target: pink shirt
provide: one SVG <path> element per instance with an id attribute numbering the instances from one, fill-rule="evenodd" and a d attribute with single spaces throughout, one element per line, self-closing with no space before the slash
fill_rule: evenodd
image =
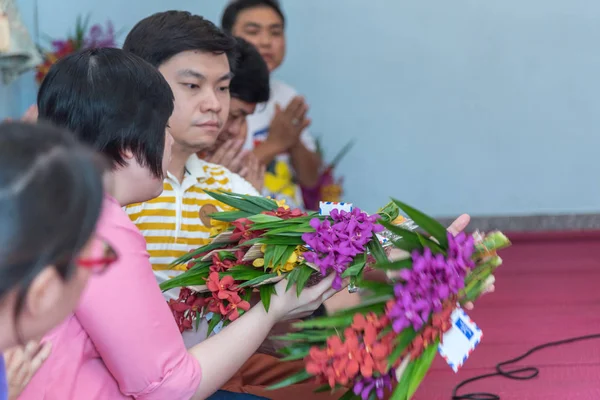
<path id="1" fill-rule="evenodd" d="M 142 399 L 147 400 L 188 399 L 195 393 L 201 378 L 200 364 L 187 351 L 173 317 L 157 285 L 149 260 L 144 238 L 115 200 L 106 196 L 103 212 L 97 228 L 97 235 L 110 243 L 120 258 L 104 274 L 91 277 L 78 309 L 63 323 L 43 339 L 53 343 L 51 355 L 30 382 L 20 399 L 43 400 L 71 400 Z"/>

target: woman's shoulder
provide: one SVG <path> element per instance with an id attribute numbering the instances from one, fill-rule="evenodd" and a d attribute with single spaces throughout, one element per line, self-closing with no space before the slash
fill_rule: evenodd
<path id="1" fill-rule="evenodd" d="M 132 221 L 127 213 L 115 199 L 107 195 L 104 200 L 102 213 L 97 226 L 96 232 L 98 236 L 116 243 L 123 241 L 128 242 L 132 240 L 142 242 L 145 248 L 145 242 L 143 236 Z"/>

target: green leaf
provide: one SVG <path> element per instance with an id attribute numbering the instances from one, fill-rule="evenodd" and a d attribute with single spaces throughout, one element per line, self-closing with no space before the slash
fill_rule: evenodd
<path id="1" fill-rule="evenodd" d="M 316 273 L 316 271 L 312 269 L 312 268 L 305 264 L 301 264 L 303 265 L 297 266 L 294 268 L 299 270 L 298 276 L 296 284 L 297 296 L 301 296 L 300 295 L 306 284 L 308 280 L 313 273 Z"/>
<path id="2" fill-rule="evenodd" d="M 277 274 L 264 274 L 256 278 L 245 282 L 238 286 L 240 287 L 238 288 L 242 288 L 250 286 L 255 286 L 269 279 L 274 278 L 278 276 Z"/>
<path id="3" fill-rule="evenodd" d="M 208 269 L 197 269 L 195 270 L 189 270 L 179 275 L 160 284 L 160 288 L 163 292 L 177 287 L 196 286 L 205 285 L 209 273 Z"/>
<path id="4" fill-rule="evenodd" d="M 256 279 L 265 275 L 264 271 L 251 267 L 241 265 L 239 266 L 235 266 L 226 271 L 219 274 L 221 279 L 225 276 L 230 275 L 234 280 L 239 281 L 248 281 Z"/>
<path id="5" fill-rule="evenodd" d="M 243 196 L 246 200 L 253 203 L 259 207 L 263 208 L 266 211 L 274 211 L 278 209 L 278 205 L 277 204 L 274 200 L 268 199 L 264 197 L 254 196 L 244 195 L 246 196 Z"/>
<path id="6" fill-rule="evenodd" d="M 305 245 L 305 244 L 301 237 L 293 236 L 277 235 L 279 236 L 261 238 L 260 243 L 274 245 L 292 245 L 296 246 L 301 245 Z"/>
<path id="7" fill-rule="evenodd" d="M 307 343 L 294 343 L 278 351 L 284 356 L 280 361 L 293 361 L 303 359 L 308 355 L 313 344 Z"/>
<path id="8" fill-rule="evenodd" d="M 201 318 L 200 311 L 196 311 L 195 320 L 195 330 L 197 333 L 199 326 L 199 325 Z"/>
<path id="9" fill-rule="evenodd" d="M 312 343 L 325 343 L 328 338 L 332 336 L 337 336 L 337 331 L 334 329 L 330 329 L 328 330 L 305 330 L 298 332 L 294 332 L 288 333 L 284 335 L 278 336 L 272 336 L 271 338 L 276 340 L 287 341 L 298 341 Z"/>
<path id="10" fill-rule="evenodd" d="M 383 221 L 380 221 L 382 225 L 391 232 L 397 235 L 401 236 L 401 238 L 397 240 L 393 241 L 394 245 L 398 248 L 406 251 L 411 252 L 415 250 L 422 251 L 424 246 L 420 242 L 418 233 L 403 228 Z"/>
<path id="11" fill-rule="evenodd" d="M 374 268 L 378 269 L 387 270 L 395 270 L 408 269 L 412 268 L 413 262 L 411 258 L 407 258 L 407 259 L 397 261 L 382 263 L 378 263 L 374 265 Z"/>
<path id="12" fill-rule="evenodd" d="M 268 245 L 265 247 L 264 256 L 264 271 L 267 271 L 268 268 L 273 266 L 273 262 L 276 250 L 278 245 Z"/>
<path id="13" fill-rule="evenodd" d="M 212 219 L 225 222 L 232 222 L 242 218 L 247 218 L 255 214 L 242 211 L 227 211 L 223 212 L 213 213 L 209 215 Z"/>
<path id="14" fill-rule="evenodd" d="M 388 261 L 387 255 L 386 254 L 377 236 L 374 236 L 372 240 L 367 245 L 368 249 L 378 263 L 383 263 Z"/>
<path id="15" fill-rule="evenodd" d="M 313 377 L 314 376 L 305 371 L 295 374 L 280 382 L 267 388 L 267 390 L 275 390 L 279 389 L 295 384 L 305 381 Z"/>
<path id="16" fill-rule="evenodd" d="M 388 364 L 391 366 L 397 362 L 408 345 L 413 341 L 417 334 L 412 327 L 404 329 L 395 339 L 394 343 L 394 349 L 392 353 L 388 359 Z"/>
<path id="17" fill-rule="evenodd" d="M 286 292 L 290 290 L 290 288 L 294 286 L 293 285 L 297 283 L 297 279 L 298 279 L 301 268 L 297 265 L 286 277 L 287 281 Z"/>
<path id="18" fill-rule="evenodd" d="M 437 221 L 418 210 L 396 199 L 391 200 L 406 213 L 408 217 L 412 219 L 417 225 L 431 236 L 435 238 L 443 249 L 448 249 L 447 229 Z"/>
<path id="19" fill-rule="evenodd" d="M 205 190 L 205 193 L 217 200 L 238 210 L 247 212 L 253 214 L 253 215 L 262 213 L 264 211 L 270 211 L 270 209 L 258 206 L 253 202 L 247 199 L 247 195 L 246 197 L 232 193 L 224 192 L 219 192 L 209 191 Z"/>
<path id="20" fill-rule="evenodd" d="M 198 259 L 198 261 L 188 270 L 194 270 L 207 269 L 212 265 L 212 261 L 202 261 Z"/>
<path id="21" fill-rule="evenodd" d="M 406 368 L 391 397 L 390 400 L 408 400 L 408 389 L 414 368 L 414 363 L 410 362 Z"/>
<path id="22" fill-rule="evenodd" d="M 265 284 L 267 285 L 262 285 L 259 289 L 261 301 L 264 306 L 266 311 L 268 312 L 270 306 L 271 296 L 276 293 L 275 286 L 275 284 Z"/>
<path id="23" fill-rule="evenodd" d="M 284 265 L 294 251 L 296 246 L 288 246 L 277 245 L 275 248 L 272 263 L 273 269 Z"/>
<path id="24" fill-rule="evenodd" d="M 275 216 L 262 214 L 258 214 L 247 218 L 251 221 L 259 224 L 276 222 L 283 221 L 281 218 Z"/>
<path id="25" fill-rule="evenodd" d="M 169 265 L 169 270 L 179 265 L 184 265 L 188 263 L 188 262 L 201 254 L 210 252 L 211 251 L 225 247 L 227 245 L 224 243 L 212 243 L 212 242 L 208 244 L 190 252 L 180 257 L 173 261 L 173 263 Z"/>
<path id="26" fill-rule="evenodd" d="M 351 277 L 360 275 L 364 268 L 366 264 L 366 253 L 363 253 L 356 256 L 353 261 L 351 265 L 342 273 L 342 278 Z"/>
<path id="27" fill-rule="evenodd" d="M 338 399 L 339 400 L 351 400 L 360 399 L 360 397 L 354 394 L 353 390 L 351 389 L 349 389 L 345 394 Z"/>
<path id="28" fill-rule="evenodd" d="M 363 281 L 358 284 L 359 288 L 371 291 L 375 297 L 376 296 L 393 295 L 394 291 L 394 287 L 388 283 L 371 281 Z"/>
<path id="29" fill-rule="evenodd" d="M 266 236 L 285 235 L 293 234 L 302 236 L 301 235 L 305 233 L 316 232 L 307 222 L 302 224 L 296 224 L 279 228 L 273 229 L 265 233 Z"/>
<path id="30" fill-rule="evenodd" d="M 213 332 L 216 326 L 220 321 L 221 319 L 221 315 L 213 313 L 213 315 L 210 321 L 209 322 L 208 328 L 207 337 L 208 338 L 212 332 Z"/>
<path id="31" fill-rule="evenodd" d="M 302 329 L 313 328 L 345 328 L 351 325 L 353 320 L 354 314 L 350 314 L 348 315 L 331 316 L 319 317 L 310 319 L 295 323 L 292 325 L 296 328 Z"/>
<path id="32" fill-rule="evenodd" d="M 446 255 L 446 251 L 439 246 L 438 244 L 431 240 L 419 234 L 417 234 L 420 242 L 424 248 L 429 248 L 432 252 L 434 254 L 442 254 Z"/>
<path id="33" fill-rule="evenodd" d="M 429 346 L 424 350 L 423 354 L 419 358 L 414 361 L 415 366 L 412 375 L 408 389 L 407 396 L 409 400 L 414 394 L 418 388 L 428 371 L 436 355 L 438 346 L 436 341 L 436 343 Z"/>

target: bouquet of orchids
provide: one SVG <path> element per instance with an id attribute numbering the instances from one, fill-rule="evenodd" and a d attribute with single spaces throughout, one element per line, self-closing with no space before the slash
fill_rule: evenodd
<path id="1" fill-rule="evenodd" d="M 227 325 L 249 309 L 252 292 L 258 292 L 263 305 L 268 310 L 275 283 L 287 278 L 289 291 L 295 285 L 298 294 L 308 285 L 334 272 L 333 288 L 340 289 L 345 279 L 350 281 L 350 288 L 364 291 L 361 305 L 334 314 L 297 323 L 293 332 L 276 339 L 290 342 L 281 352 L 285 360 L 305 360 L 306 369 L 271 388 L 276 389 L 308 380 L 315 380 L 323 385 L 321 390 L 347 389 L 342 398 L 381 399 L 388 390 L 394 399 L 410 399 L 427 372 L 443 335 L 451 326 L 451 315 L 460 304 L 475 300 L 485 289 L 488 279 L 502 262 L 495 252 L 511 244 L 501 232 L 451 236 L 439 222 L 395 199 L 373 216 L 347 204 L 325 204 L 320 213 L 303 213 L 269 199 L 228 193 L 210 193 L 225 210 L 211 215 L 216 235 L 210 244 L 194 251 L 176 261 L 175 265 L 187 263 L 188 271 L 160 285 L 163 290 L 182 286 L 180 299 L 170 304 L 181 330 L 192 328 L 194 320 L 205 312 L 213 312 L 209 327 L 209 334 L 220 321 Z M 393 261 L 389 261 L 388 252 L 393 249 L 400 249 L 406 257 Z M 368 275 L 375 276 L 379 273 L 389 279 L 370 280 Z"/>

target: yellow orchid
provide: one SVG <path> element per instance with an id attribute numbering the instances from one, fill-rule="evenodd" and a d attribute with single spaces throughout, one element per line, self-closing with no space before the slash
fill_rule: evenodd
<path id="1" fill-rule="evenodd" d="M 226 231 L 231 227 L 231 223 L 214 219 L 210 219 L 211 223 L 210 236 L 214 237 Z M 215 205 L 218 206 L 223 212 L 230 211 L 235 211 L 235 208 L 232 207 L 221 202 Z"/>
<path id="2" fill-rule="evenodd" d="M 271 264 L 269 267 L 272 271 L 278 275 L 280 275 L 283 273 L 291 272 L 298 264 L 300 257 L 305 250 L 303 246 L 297 246 L 286 262 L 285 264 L 274 267 Z M 258 258 L 253 261 L 252 265 L 257 268 L 262 268 L 265 266 L 265 262 L 264 258 Z M 264 253 L 266 250 L 266 245 L 262 245 L 260 250 Z"/>

